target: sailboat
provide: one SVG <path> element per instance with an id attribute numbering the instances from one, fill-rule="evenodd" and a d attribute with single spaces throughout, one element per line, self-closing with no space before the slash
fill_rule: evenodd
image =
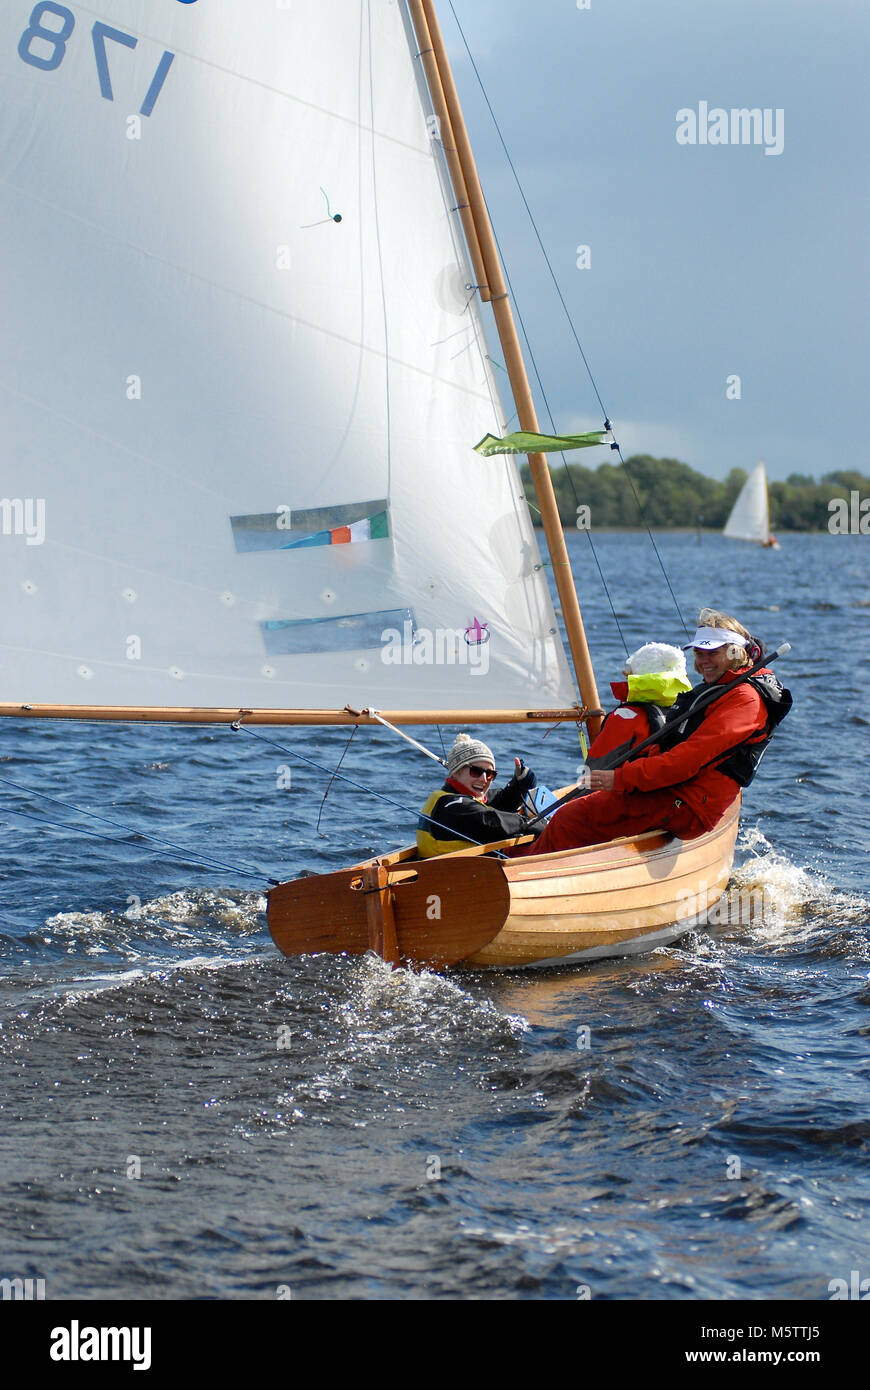
<path id="1" fill-rule="evenodd" d="M 598 728 L 599 699 L 545 456 L 529 454 L 571 657 L 566 656 L 515 460 L 509 452 L 482 460 L 471 446 L 508 428 L 485 335 L 482 305 L 491 304 L 522 431 L 538 430 L 497 254 L 431 0 L 313 0 L 241 10 L 234 0 L 150 5 L 146 21 L 132 0 L 102 0 L 100 17 L 73 3 L 5 6 L 0 21 L 2 212 L 10 279 L 5 302 L 0 400 L 6 441 L 0 570 L 6 600 L 0 663 L 0 714 L 8 717 L 262 725 L 467 724 L 574 721 Z M 713 831 L 685 846 L 658 832 L 589 849 L 505 863 L 475 848 L 421 864 L 410 849 L 332 874 L 282 884 L 269 895 L 268 924 L 281 951 L 377 950 L 389 960 L 420 964 L 522 965 L 646 949 L 677 936 L 719 898 L 728 879 L 737 830 L 737 808 Z"/>
<path id="2" fill-rule="evenodd" d="M 780 549 L 779 543 L 770 531 L 768 485 L 764 460 L 757 464 L 748 477 L 736 499 L 723 530 L 723 535 L 727 538 L 758 543 L 766 548 Z"/>

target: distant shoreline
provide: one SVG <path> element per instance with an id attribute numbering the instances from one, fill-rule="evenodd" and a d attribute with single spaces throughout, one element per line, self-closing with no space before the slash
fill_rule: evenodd
<path id="1" fill-rule="evenodd" d="M 748 475 L 743 468 L 733 468 L 725 480 L 714 480 L 678 460 L 635 454 L 619 465 L 603 463 L 593 470 L 574 463 L 550 469 L 558 512 L 566 529 L 573 529 L 578 519 L 596 530 L 632 531 L 639 530 L 697 532 L 700 517 L 701 534 L 722 532 Z M 839 521 L 832 534 L 846 533 L 841 514 L 847 507 L 850 518 L 870 516 L 870 477 L 853 470 L 841 470 L 817 480 L 809 474 L 793 473 L 785 480 L 768 482 L 770 529 L 775 534 L 825 534 L 833 518 Z M 526 499 L 535 510 L 537 501 L 527 464 L 520 469 Z M 633 525 L 625 525 L 622 518 L 633 517 Z M 850 529 L 859 529 L 854 519 Z"/>

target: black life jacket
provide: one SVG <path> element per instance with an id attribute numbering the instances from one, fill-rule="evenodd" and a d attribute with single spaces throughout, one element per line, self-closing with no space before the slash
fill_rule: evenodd
<path id="1" fill-rule="evenodd" d="M 776 727 L 789 712 L 793 702 L 791 694 L 770 670 L 763 669 L 745 681 L 755 688 L 763 700 L 767 717 L 764 729 L 726 753 L 720 761 L 712 760 L 715 770 L 731 778 L 741 787 L 746 787 L 751 782 Z M 707 713 L 708 706 L 693 713 L 692 708 L 710 687 L 704 683 L 677 697 L 670 712 L 671 718 L 684 712 L 686 717 L 667 732 L 658 744 L 663 751 L 667 751 L 685 740 L 700 726 Z M 717 698 L 727 699 L 727 694 Z"/>
<path id="2" fill-rule="evenodd" d="M 602 725 L 602 730 L 609 719 L 615 717 L 618 709 L 626 708 L 646 713 L 649 725 L 649 734 L 659 731 L 664 725 L 670 711 L 665 711 L 658 704 L 643 702 L 632 702 L 624 701 L 607 715 Z M 638 741 L 635 734 L 622 744 L 611 749 L 599 758 L 586 758 L 586 766 L 592 769 L 601 767 L 610 768 L 618 761 L 626 757 L 636 745 Z"/>

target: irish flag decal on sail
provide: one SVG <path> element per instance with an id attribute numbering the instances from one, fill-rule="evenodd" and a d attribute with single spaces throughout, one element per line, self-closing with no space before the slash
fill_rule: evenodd
<path id="1" fill-rule="evenodd" d="M 334 545 L 388 538 L 389 533 L 387 511 L 383 510 L 373 515 L 347 525 L 324 530 L 285 543 L 282 548 L 291 548 L 326 545 Z"/>
<path id="2" fill-rule="evenodd" d="M 390 533 L 386 498 L 373 501 L 318 508 L 296 509 L 281 507 L 270 513 L 230 517 L 236 551 L 245 552 L 342 544 L 387 539 Z"/>

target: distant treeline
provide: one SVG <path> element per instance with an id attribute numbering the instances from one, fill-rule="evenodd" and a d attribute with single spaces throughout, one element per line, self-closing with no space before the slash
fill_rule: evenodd
<path id="1" fill-rule="evenodd" d="M 721 529 L 748 474 L 743 468 L 733 468 L 723 482 L 711 479 L 675 459 L 638 455 L 630 457 L 624 466 L 605 463 L 593 470 L 574 463 L 562 468 L 552 460 L 552 476 L 562 522 L 566 528 L 576 526 L 578 504 L 589 507 L 589 526 L 624 528 L 644 525 L 644 521 L 656 529 L 696 527 L 700 515 L 703 527 Z M 831 512 L 828 505 L 833 498 L 848 498 L 857 489 L 862 498 L 870 497 L 870 478 L 853 470 L 824 474 L 820 482 L 808 475 L 793 473 L 783 482 L 769 483 L 771 530 L 808 531 L 827 530 Z M 535 498 L 527 464 L 523 466 L 522 475 L 527 497 L 535 513 Z M 633 481 L 644 514 L 642 519 L 632 488 Z"/>

